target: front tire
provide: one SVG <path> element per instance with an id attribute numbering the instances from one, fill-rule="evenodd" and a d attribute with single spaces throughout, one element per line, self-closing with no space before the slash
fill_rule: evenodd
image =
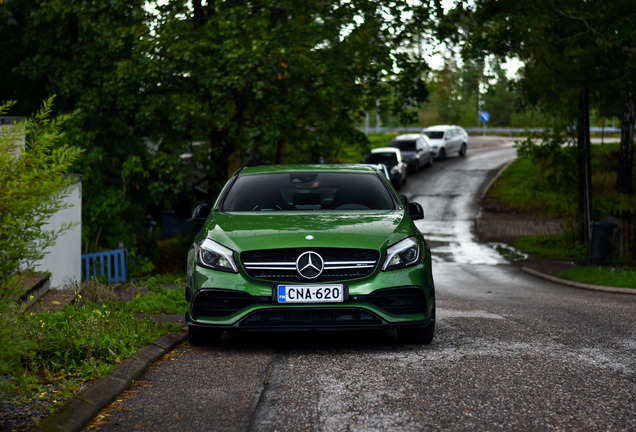
<path id="1" fill-rule="evenodd" d="M 464 156 L 465 156 L 467 151 L 467 147 L 466 143 L 462 143 L 461 147 L 460 148 L 459 155 L 463 157 Z"/>
<path id="2" fill-rule="evenodd" d="M 439 149 L 438 158 L 440 160 L 444 160 L 446 157 L 446 152 L 444 148 Z"/>
<path id="3" fill-rule="evenodd" d="M 213 345 L 218 345 L 221 341 L 221 330 L 212 329 L 208 329 L 192 326 L 188 326 L 188 337 L 190 345 L 198 346 Z"/>
<path id="4" fill-rule="evenodd" d="M 432 321 L 427 327 L 421 328 L 411 328 L 399 329 L 397 330 L 398 336 L 400 343 L 405 344 L 418 344 L 429 345 L 432 341 L 434 337 L 435 325 L 435 321 Z"/>

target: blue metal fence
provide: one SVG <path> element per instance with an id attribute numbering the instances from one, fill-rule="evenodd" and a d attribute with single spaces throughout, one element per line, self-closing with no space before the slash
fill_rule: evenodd
<path id="1" fill-rule="evenodd" d="M 82 280 L 86 280 L 92 278 L 98 279 L 104 277 L 111 283 L 122 283 L 127 281 L 127 250 L 126 248 L 86 254 L 82 254 Z"/>

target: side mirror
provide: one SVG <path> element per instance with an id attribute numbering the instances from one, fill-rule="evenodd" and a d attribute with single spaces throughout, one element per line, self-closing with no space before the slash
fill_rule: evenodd
<path id="1" fill-rule="evenodd" d="M 206 221 L 210 213 L 211 209 L 209 205 L 207 204 L 199 204 L 194 210 L 192 214 L 192 220 L 197 221 Z"/>
<path id="2" fill-rule="evenodd" d="M 419 203 L 413 202 L 409 202 L 408 205 L 408 211 L 410 216 L 412 220 L 420 220 L 424 219 L 424 212 L 423 208 Z"/>
<path id="3" fill-rule="evenodd" d="M 423 208 L 419 203 L 413 202 L 409 202 L 407 196 L 400 193 L 399 197 L 403 205 L 408 211 L 408 213 L 412 220 L 419 220 L 424 219 L 424 212 Z"/>

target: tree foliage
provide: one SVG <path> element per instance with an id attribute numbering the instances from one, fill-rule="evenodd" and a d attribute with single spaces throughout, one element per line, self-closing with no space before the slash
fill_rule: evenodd
<path id="1" fill-rule="evenodd" d="M 148 233 L 146 216 L 158 217 L 162 208 L 175 209 L 184 215 L 192 191 L 206 191 L 208 201 L 214 197 L 230 171 L 246 163 L 276 163 L 298 161 L 336 160 L 343 143 L 367 146 L 366 138 L 353 127 L 379 96 L 391 101 L 394 114 L 411 119 L 428 92 L 423 80 L 426 62 L 405 49 L 414 44 L 428 20 L 428 8 L 412 6 L 408 0 L 308 0 L 248 0 L 147 2 L 140 0 L 100 0 L 72 1 L 15 0 L 0 7 L 0 35 L 8 52 L 0 58 L 0 99 L 18 100 L 13 113 L 25 112 L 47 95 L 58 94 L 56 109 L 62 112 L 79 111 L 69 125 L 66 140 L 86 150 L 73 169 L 83 174 L 83 239 L 86 250 L 117 247 L 120 242 L 149 256 L 153 239 Z M 155 6 L 156 14 L 150 15 L 145 5 Z"/>
<path id="2" fill-rule="evenodd" d="M 516 55 L 525 61 L 526 65 L 521 83 L 522 92 L 529 101 L 541 104 L 543 108 L 562 117 L 569 116 L 576 118 L 577 105 L 582 87 L 591 95 L 611 94 L 620 96 L 610 109 L 620 109 L 623 113 L 621 148 L 616 188 L 623 193 L 633 193 L 633 145 L 636 101 L 634 86 L 634 74 L 636 70 L 636 35 L 633 30 L 634 26 L 633 1 L 623 0 L 610 2 L 573 0 L 543 1 L 532 1 L 528 0 L 509 2 L 498 0 L 480 0 L 475 2 L 470 35 L 466 44 L 466 54 L 482 56 L 486 51 L 498 55 Z M 589 104 L 608 110 L 608 104 L 605 98 L 598 98 Z"/>
<path id="3" fill-rule="evenodd" d="M 618 163 L 616 189 L 625 194 L 633 194 L 633 135 L 635 119 L 635 106 L 633 82 L 636 48 L 636 35 L 633 31 L 633 1 L 623 0 L 611 2 L 572 0 L 542 1 L 521 0 L 513 2 L 501 0 L 478 0 L 468 7 L 460 3 L 449 15 L 461 20 L 466 40 L 458 41 L 466 58 L 484 59 L 487 55 L 519 57 L 525 64 L 518 87 L 521 95 L 529 105 L 538 107 L 559 121 L 550 140 L 559 143 L 561 130 L 570 131 L 576 145 L 575 155 L 578 174 L 579 238 L 584 241 L 589 239 L 592 213 L 589 117 L 591 106 L 606 108 L 607 99 L 595 100 L 589 97 L 605 93 L 620 94 L 624 108 L 620 157 Z M 629 210 L 617 207 L 613 213 L 628 214 Z M 440 34 L 447 30 L 447 26 L 441 25 Z M 537 147 L 529 140 L 527 148 Z M 564 166 L 560 169 L 569 170 L 570 166 Z"/>
<path id="4" fill-rule="evenodd" d="M 413 40 L 421 26 L 401 18 L 413 8 L 405 1 L 277 1 L 248 1 L 196 2 L 189 9 L 188 2 L 176 1 L 159 7 L 159 20 L 153 36 L 147 40 L 146 51 L 152 53 L 148 75 L 153 77 L 146 91 L 146 112 L 151 125 L 160 123 L 171 127 L 163 132 L 160 150 L 170 154 L 170 134 L 178 133 L 207 143 L 209 155 L 207 183 L 211 200 L 227 177 L 232 157 L 251 163 L 282 163 L 288 161 L 314 161 L 334 159 L 343 143 L 367 144 L 365 138 L 353 127 L 377 98 L 392 93 L 393 111 L 408 116 L 428 94 L 422 78 L 426 63 L 405 53 L 396 53 L 396 48 Z"/>
<path id="5" fill-rule="evenodd" d="M 0 7 L 1 20 L 0 35 L 10 53 L 0 57 L 0 99 L 17 101 L 11 112 L 17 115 L 32 111 L 44 98 L 56 95 L 55 109 L 57 113 L 77 112 L 67 125 L 64 141 L 86 150 L 71 169 L 83 175 L 83 217 L 82 232 L 85 249 L 104 249 L 116 247 L 120 241 L 134 249 L 145 231 L 144 191 L 136 189 L 143 179 L 143 173 L 137 162 L 145 161 L 145 150 L 142 140 L 136 133 L 132 114 L 136 109 L 139 84 L 131 81 L 122 70 L 124 61 L 132 56 L 138 40 L 147 29 L 142 0 L 108 1 L 104 0 L 70 1 L 13 0 Z"/>

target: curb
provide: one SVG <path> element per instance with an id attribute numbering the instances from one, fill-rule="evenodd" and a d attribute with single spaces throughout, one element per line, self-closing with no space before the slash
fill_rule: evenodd
<path id="1" fill-rule="evenodd" d="M 46 418 L 31 431 L 42 431 L 77 432 L 87 423 L 96 416 L 99 411 L 114 399 L 145 371 L 148 366 L 173 349 L 187 338 L 187 334 L 182 332 L 174 332 L 158 338 L 144 346 L 106 375 L 78 393 L 53 414 Z"/>
<path id="2" fill-rule="evenodd" d="M 613 293 L 636 295 L 636 289 L 623 288 L 600 286 L 583 283 L 562 279 L 552 276 L 543 273 L 526 267 L 521 267 L 521 271 L 549 281 L 564 285 L 593 291 Z"/>

